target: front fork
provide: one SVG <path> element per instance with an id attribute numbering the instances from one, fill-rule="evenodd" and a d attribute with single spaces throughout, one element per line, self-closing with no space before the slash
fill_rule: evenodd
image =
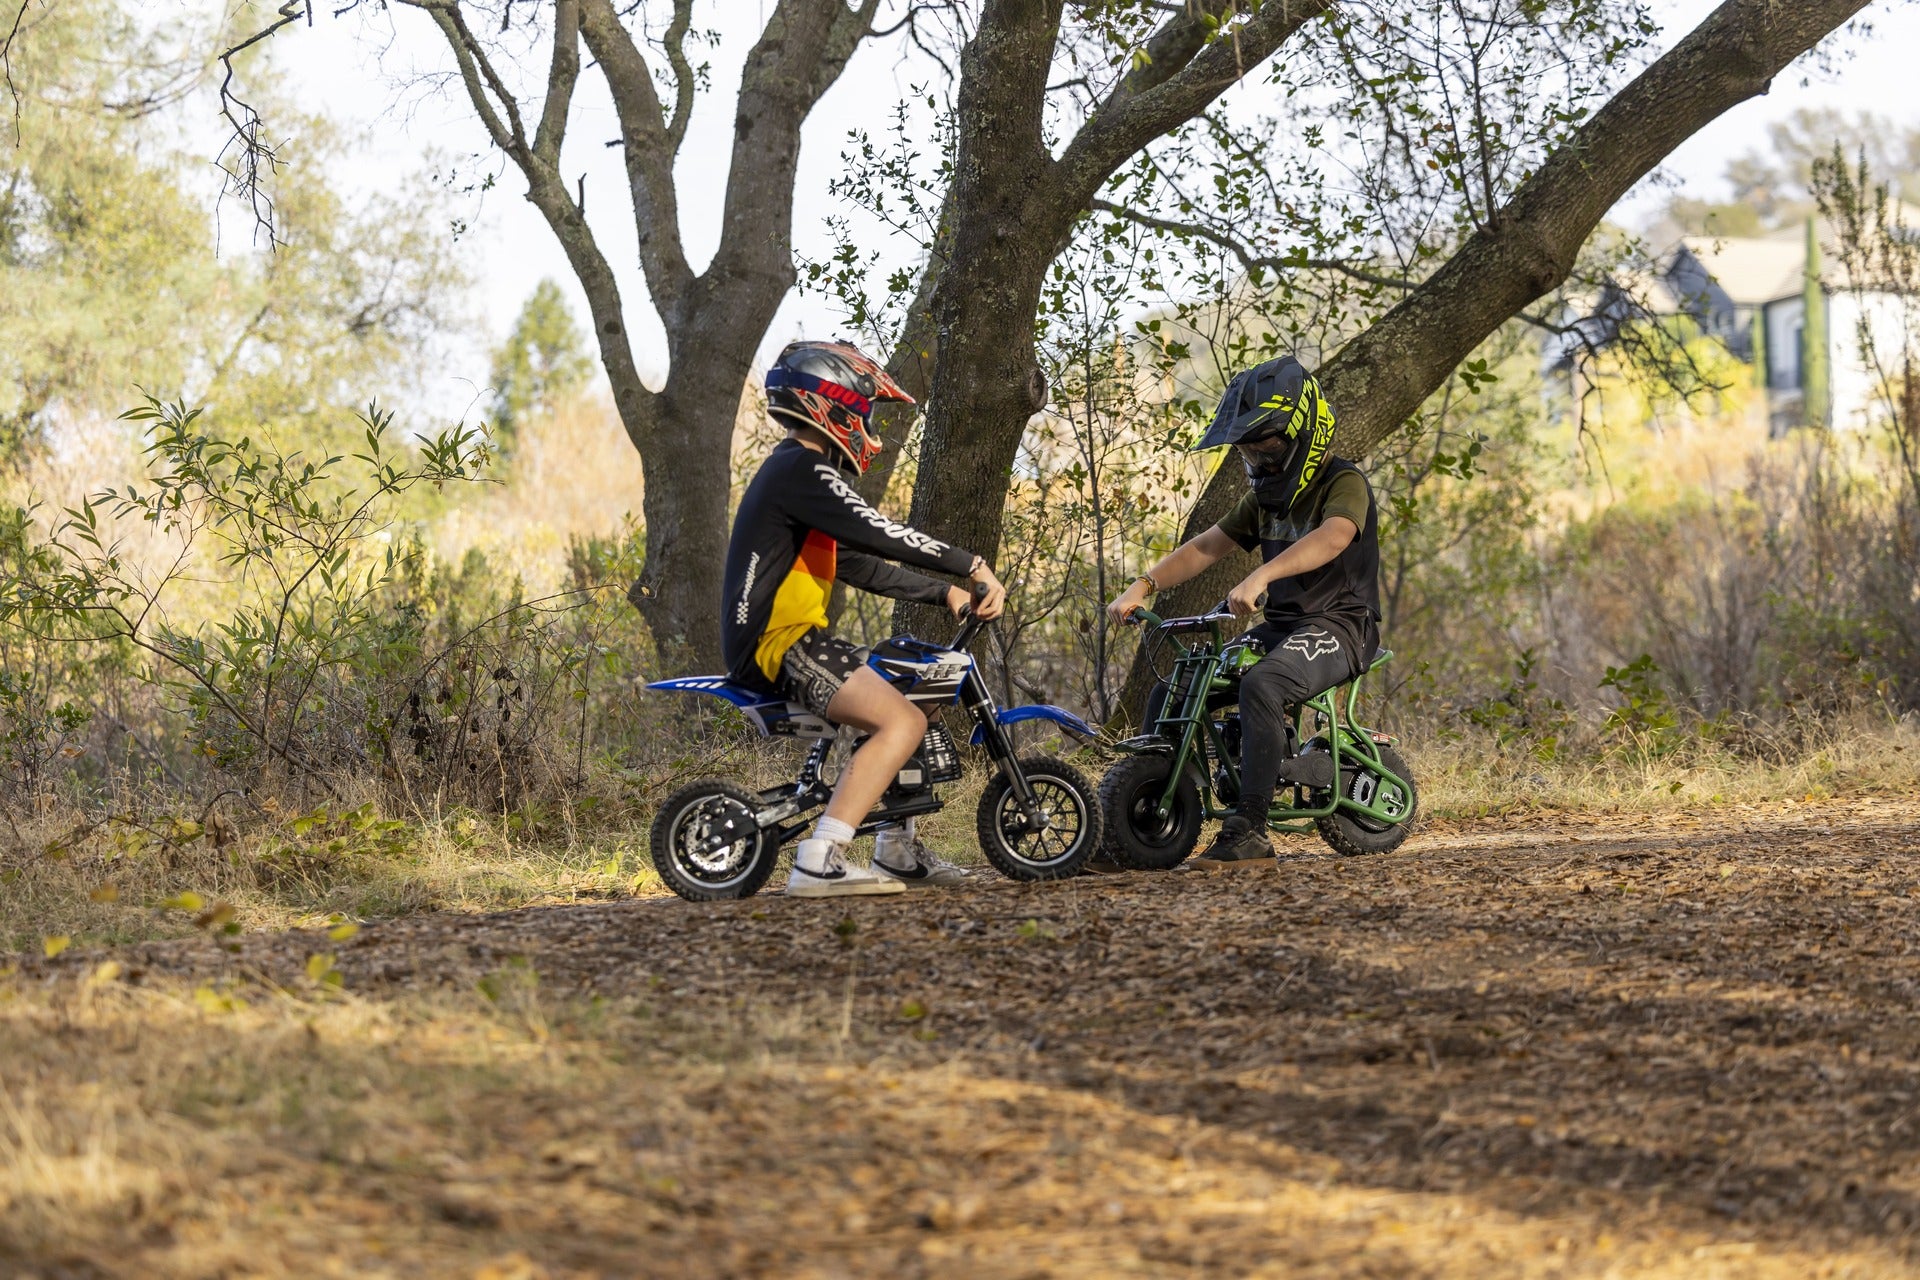
<path id="1" fill-rule="evenodd" d="M 1018 761 L 1006 729 L 997 719 L 997 707 L 976 663 L 967 673 L 962 685 L 960 699 L 980 728 L 983 744 L 1009 783 L 1029 825 L 1037 830 L 1048 826 L 1047 816 L 1041 811 L 1035 794 Z"/>
<path id="2" fill-rule="evenodd" d="M 1181 668 L 1177 666 L 1169 692 L 1184 689 L 1178 716 L 1181 729 L 1173 755 L 1173 767 L 1169 772 L 1167 784 L 1158 802 L 1158 813 L 1163 816 L 1170 812 L 1181 776 L 1196 752 L 1201 754 L 1201 775 L 1205 775 L 1205 746 L 1202 740 L 1203 733 L 1211 733 L 1206 708 L 1206 701 L 1219 667 L 1218 657 L 1209 654 L 1182 659 L 1187 678 L 1183 685 L 1180 680 Z M 1163 705 L 1162 719 L 1155 726 L 1156 731 L 1167 723 Z"/>

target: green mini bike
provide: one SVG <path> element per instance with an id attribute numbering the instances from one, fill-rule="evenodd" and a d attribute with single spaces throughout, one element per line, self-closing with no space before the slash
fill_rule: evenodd
<path id="1" fill-rule="evenodd" d="M 1126 757 L 1108 771 L 1099 788 L 1107 853 L 1116 863 L 1135 870 L 1165 870 L 1177 866 L 1195 850 L 1204 821 L 1229 816 L 1238 797 L 1241 724 L 1237 709 L 1240 678 L 1265 656 L 1257 641 L 1245 636 L 1222 642 L 1221 626 L 1236 620 L 1223 602 L 1203 615 L 1166 620 L 1142 608 L 1132 616 L 1171 641 L 1178 653 L 1171 672 L 1150 695 L 1142 724 L 1149 732 L 1117 744 Z M 1283 781 L 1268 816 L 1270 830 L 1301 835 L 1315 830 L 1337 852 L 1348 855 L 1383 853 L 1397 848 L 1407 836 L 1417 813 L 1417 792 L 1410 770 L 1387 736 L 1355 723 L 1354 714 L 1361 678 L 1347 686 L 1344 711 L 1336 703 L 1336 690 L 1329 690 L 1295 707 L 1288 729 L 1290 751 L 1331 753 L 1334 779 L 1330 789 L 1312 790 Z M 1314 736 L 1300 745 L 1305 715 L 1312 711 Z M 1381 650 L 1368 673 L 1390 661 L 1391 651 Z"/>

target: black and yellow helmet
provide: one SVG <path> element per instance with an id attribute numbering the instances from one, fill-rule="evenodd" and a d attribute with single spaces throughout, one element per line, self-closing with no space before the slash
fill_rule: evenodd
<path id="1" fill-rule="evenodd" d="M 1193 448 L 1201 450 L 1238 445 L 1249 481 L 1266 504 L 1286 510 L 1311 487 L 1329 453 L 1336 419 L 1316 380 L 1295 356 L 1282 356 L 1240 373 L 1230 381 L 1207 431 Z"/>

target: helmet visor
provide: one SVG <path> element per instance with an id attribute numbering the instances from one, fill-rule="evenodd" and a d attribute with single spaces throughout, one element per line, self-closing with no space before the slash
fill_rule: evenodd
<path id="1" fill-rule="evenodd" d="M 1287 438 L 1275 431 L 1270 431 L 1253 440 L 1242 440 L 1233 447 L 1245 466 L 1250 479 L 1284 474 L 1298 448 L 1300 440 Z"/>

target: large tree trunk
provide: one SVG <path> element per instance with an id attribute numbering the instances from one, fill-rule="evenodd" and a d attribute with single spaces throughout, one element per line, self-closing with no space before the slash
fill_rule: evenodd
<path id="1" fill-rule="evenodd" d="M 1064 0 L 990 0 L 961 60 L 955 173 L 942 216 L 952 246 L 929 298 L 937 351 L 910 521 L 916 526 L 993 560 L 998 553 L 1012 469 L 1028 420 L 1046 404 L 1046 384 L 1035 357 L 1034 321 L 1047 272 L 1103 182 L 1150 141 L 1192 119 L 1308 22 L 1327 10 L 1324 0 L 1283 0 L 1265 5 L 1229 39 L 1209 39 L 1215 21 L 1240 7 L 1228 0 L 1183 5 L 1157 29 L 1139 58 L 1055 159 L 1044 135 L 1046 93 Z M 905 631 L 936 626 L 936 611 L 903 603 L 895 619 Z"/>
<path id="2" fill-rule="evenodd" d="M 951 202 L 960 215 L 955 222 L 952 254 L 932 294 L 932 310 L 938 351 L 911 519 L 915 526 L 992 559 L 997 550 L 1008 477 L 1026 423 L 1045 403 L 1045 386 L 1035 361 L 1034 321 L 1046 269 L 1056 252 L 1061 211 L 1046 207 L 1051 165 L 1033 103 L 1043 98 L 1058 28 L 1061 0 L 1007 0 L 993 6 L 963 56 L 958 109 L 961 128 Z"/>
<path id="3" fill-rule="evenodd" d="M 695 668 L 719 670 L 721 578 L 729 537 L 728 513 L 731 485 L 731 446 L 739 407 L 737 393 L 755 356 L 754 346 L 735 340 L 723 348 L 717 346 L 674 360 L 674 374 L 656 398 L 650 445 L 643 451 L 645 559 L 636 594 L 663 661 L 672 669 Z"/>
<path id="4" fill-rule="evenodd" d="M 694 0 L 674 0 L 667 25 L 638 42 L 626 24 L 635 9 L 612 0 L 554 0 L 551 63 L 537 119 L 512 92 L 490 42 L 459 0 L 401 0 L 428 13 L 453 53 L 470 100 L 495 145 L 526 176 L 529 196 L 560 241 L 589 300 L 597 342 L 624 428 L 643 460 L 646 563 L 633 594 L 671 668 L 715 669 L 719 663 L 719 578 L 729 532 L 729 455 L 741 385 L 771 318 L 793 285 L 792 203 L 802 124 L 870 28 L 879 0 L 776 0 L 743 66 L 719 248 L 706 270 L 696 275 L 684 254 L 673 169 L 690 121 L 700 77 L 685 46 L 693 34 Z M 559 165 L 585 44 L 607 84 L 619 121 L 640 265 L 668 338 L 669 376 L 661 393 L 649 392 L 638 376 L 613 271 L 585 219 L 584 192 L 563 177 Z M 642 44 L 658 51 L 669 74 L 658 76 Z"/>

